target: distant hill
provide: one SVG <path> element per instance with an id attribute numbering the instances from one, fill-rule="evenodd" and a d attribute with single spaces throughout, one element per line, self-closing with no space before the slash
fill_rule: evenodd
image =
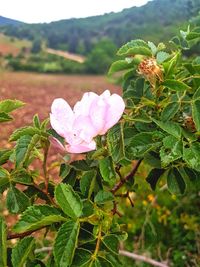
<path id="1" fill-rule="evenodd" d="M 143 6 L 130 8 L 117 13 L 111 13 L 100 16 L 96 16 L 87 18 L 63 20 L 51 23 L 35 24 L 13 24 L 2 27 L 2 31 L 6 34 L 11 36 L 15 36 L 19 38 L 26 38 L 32 40 L 39 39 L 46 40 L 48 47 L 61 50 L 68 50 L 69 52 L 81 54 L 87 54 L 101 39 L 108 38 L 118 47 L 129 40 L 137 38 L 158 42 L 167 40 L 178 33 L 179 29 L 186 27 L 189 19 L 197 14 L 200 9 L 200 0 L 153 0 Z"/>
<path id="2" fill-rule="evenodd" d="M 22 22 L 15 20 L 11 19 L 1 16 L 0 17 L 0 26 L 9 25 L 16 25 L 14 26 L 22 24 Z"/>

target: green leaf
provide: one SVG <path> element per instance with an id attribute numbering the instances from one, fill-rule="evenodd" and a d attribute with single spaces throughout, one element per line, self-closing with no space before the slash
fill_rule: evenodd
<path id="1" fill-rule="evenodd" d="M 81 178 L 80 183 L 80 188 L 82 193 L 86 198 L 87 196 L 89 200 L 94 190 L 95 183 L 96 179 L 96 175 L 97 175 L 96 171 L 92 170 L 90 171 L 89 171 L 85 173 L 84 174 Z"/>
<path id="2" fill-rule="evenodd" d="M 184 160 L 190 168 L 192 168 L 198 171 L 200 171 L 200 143 L 196 142 L 194 143 L 192 143 L 189 147 L 189 145 L 184 147 L 183 150 L 183 158 Z"/>
<path id="3" fill-rule="evenodd" d="M 113 267 L 112 263 L 107 259 L 103 257 L 101 257 L 99 256 L 95 261 L 93 265 L 91 266 L 94 267 Z"/>
<path id="4" fill-rule="evenodd" d="M 8 113 L 13 111 L 14 110 L 24 106 L 25 104 L 22 102 L 18 100 L 14 100 L 6 99 L 7 100 L 0 101 L 0 112 L 3 112 Z"/>
<path id="5" fill-rule="evenodd" d="M 181 54 L 180 56 L 180 52 L 177 52 L 169 61 L 163 62 L 163 66 L 165 71 L 165 77 L 171 77 L 173 74 L 175 70 L 176 66 L 177 67 Z"/>
<path id="6" fill-rule="evenodd" d="M 180 107 L 180 103 L 178 102 L 171 102 L 165 106 L 161 114 L 161 120 L 164 121 L 168 121 L 174 117 L 177 112 L 178 112 Z"/>
<path id="7" fill-rule="evenodd" d="M 155 168 L 151 170 L 148 175 L 146 179 L 146 180 L 150 185 L 153 191 L 154 190 L 156 189 L 156 187 L 158 181 L 165 171 L 166 170 L 162 169 Z"/>
<path id="8" fill-rule="evenodd" d="M 106 254 L 106 258 L 112 265 L 112 267 L 122 267 L 123 266 L 121 261 L 120 263 L 119 257 L 110 253 L 108 254 Z"/>
<path id="9" fill-rule="evenodd" d="M 194 102 L 196 100 L 199 100 L 200 98 L 200 86 L 195 92 L 192 98 L 193 98 Z"/>
<path id="10" fill-rule="evenodd" d="M 148 45 L 152 52 L 152 56 L 153 54 L 155 56 L 157 52 L 157 48 L 153 42 L 148 41 Z"/>
<path id="11" fill-rule="evenodd" d="M 13 118 L 13 117 L 4 112 L 0 112 L 0 123 L 3 122 L 7 122 L 12 120 Z"/>
<path id="12" fill-rule="evenodd" d="M 10 176 L 9 172 L 5 169 L 2 167 L 0 167 L 0 188 L 5 186 L 5 185 L 9 184 Z"/>
<path id="13" fill-rule="evenodd" d="M 165 167 L 171 163 L 172 162 L 182 157 L 183 153 L 183 144 L 181 140 L 179 140 L 173 136 L 168 136 L 163 139 L 163 146 L 160 150 L 160 155 L 163 168 L 164 167 Z"/>
<path id="14" fill-rule="evenodd" d="M 73 262 L 72 267 L 84 267 L 89 266 L 88 263 L 90 262 L 92 255 L 92 253 L 90 251 L 83 248 L 79 249 L 76 249 Z"/>
<path id="15" fill-rule="evenodd" d="M 133 66 L 133 65 L 129 63 L 125 60 L 119 60 L 115 62 L 111 65 L 111 66 L 108 72 L 108 75 L 111 75 L 116 72 L 126 70 L 134 67 Z"/>
<path id="16" fill-rule="evenodd" d="M 182 82 L 177 80 L 168 79 L 166 80 L 161 84 L 171 90 L 178 91 L 176 92 L 182 91 L 189 90 L 192 88 L 190 87 L 186 84 Z"/>
<path id="17" fill-rule="evenodd" d="M 167 184 L 169 191 L 173 194 L 178 194 L 176 195 L 183 194 L 185 192 L 186 186 L 185 182 L 178 170 L 177 168 L 172 168 L 168 173 L 167 180 Z"/>
<path id="18" fill-rule="evenodd" d="M 17 183 L 27 185 L 32 185 L 33 183 L 33 179 L 30 173 L 28 173 L 28 171 L 24 169 L 20 169 L 22 170 L 16 170 L 15 172 L 11 173 L 11 180 Z"/>
<path id="19" fill-rule="evenodd" d="M 116 177 L 116 173 L 115 172 L 113 163 L 111 157 L 106 157 L 100 160 L 99 161 L 99 165 L 101 176 L 102 176 L 104 181 L 109 182 L 114 178 Z"/>
<path id="20" fill-rule="evenodd" d="M 109 131 L 107 135 L 107 143 L 109 152 L 112 157 L 112 158 L 114 162 L 118 162 L 124 158 L 125 157 L 124 142 L 124 136 L 122 123 L 121 125 L 117 125 L 113 127 Z"/>
<path id="21" fill-rule="evenodd" d="M 75 185 L 77 177 L 77 171 L 74 169 L 72 167 L 66 177 L 62 180 L 62 182 L 70 185 L 73 187 Z"/>
<path id="22" fill-rule="evenodd" d="M 145 153 L 146 153 L 151 150 L 156 148 L 160 143 L 160 141 L 155 139 L 154 138 L 153 134 L 151 133 L 143 132 L 145 133 L 139 133 L 132 137 L 130 144 L 127 146 L 126 151 L 128 158 L 133 159 L 136 157 L 143 157 Z"/>
<path id="23" fill-rule="evenodd" d="M 7 230 L 5 222 L 1 216 L 0 219 L 0 266 L 3 267 L 7 267 Z"/>
<path id="24" fill-rule="evenodd" d="M 196 129 L 199 133 L 200 129 L 200 100 L 196 100 L 192 102 L 192 115 L 196 128 Z"/>
<path id="25" fill-rule="evenodd" d="M 59 222 L 67 220 L 66 219 L 61 213 L 58 209 L 52 207 L 47 205 L 35 205 L 28 207 L 25 211 L 21 216 L 20 220 L 14 225 L 13 230 L 17 233 L 22 233 L 26 231 L 29 231 L 39 229 L 45 226 L 50 225 L 56 222 Z"/>
<path id="26" fill-rule="evenodd" d="M 41 132 L 40 130 L 35 127 L 29 126 L 25 126 L 27 127 L 23 127 L 18 129 L 13 132 L 9 139 L 9 141 L 15 141 L 19 139 L 21 137 L 25 135 L 31 136 L 35 136 L 33 135 L 38 134 L 38 136 Z"/>
<path id="27" fill-rule="evenodd" d="M 76 218 L 80 217 L 82 213 L 83 205 L 79 196 L 73 189 L 70 185 L 67 185 L 62 183 L 58 185 L 57 186 L 55 190 L 55 197 L 57 202 L 66 215 L 67 215 L 72 218 Z"/>
<path id="28" fill-rule="evenodd" d="M 32 136 L 26 135 L 25 135 L 21 137 L 20 138 L 17 142 L 16 149 L 16 167 L 18 167 L 24 163 L 28 158 L 30 153 L 35 147 L 39 140 L 39 136 L 37 135 Z"/>
<path id="29" fill-rule="evenodd" d="M 111 234 L 109 235 L 104 236 L 104 238 L 102 240 L 103 244 L 113 253 L 118 255 L 119 245 L 119 241 L 116 235 Z"/>
<path id="30" fill-rule="evenodd" d="M 73 259 L 76 247 L 77 247 L 79 231 L 80 231 L 80 226 L 79 222 L 69 221 L 65 223 L 64 223 L 59 230 L 55 241 L 54 248 L 54 252 L 55 260 L 59 267 L 66 267 L 71 266 Z"/>
<path id="31" fill-rule="evenodd" d="M 153 119 L 152 119 L 161 129 L 173 136 L 179 139 L 180 139 L 182 134 L 182 130 L 180 126 L 176 123 L 172 122 L 164 122 Z"/>
<path id="32" fill-rule="evenodd" d="M 160 64 L 162 63 L 170 57 L 170 54 L 167 53 L 163 51 L 161 51 L 157 53 L 156 58 L 157 63 Z"/>
<path id="33" fill-rule="evenodd" d="M 85 160 L 78 160 L 73 162 L 69 165 L 72 166 L 75 170 L 86 171 L 90 171 L 91 168 L 90 165 L 91 162 L 89 162 Z"/>
<path id="34" fill-rule="evenodd" d="M 100 205 L 110 201 L 113 201 L 114 199 L 114 197 L 112 193 L 111 192 L 100 190 L 102 191 L 99 191 L 95 197 L 94 202 Z"/>
<path id="35" fill-rule="evenodd" d="M 142 40 L 133 40 L 124 45 L 118 50 L 117 55 L 120 56 L 137 55 L 135 54 L 141 55 L 152 56 L 151 50 L 150 50 L 148 45 L 147 44 L 147 43 Z"/>
<path id="36" fill-rule="evenodd" d="M 38 114 L 37 114 L 35 115 L 34 115 L 33 119 L 33 123 L 34 127 L 38 128 L 39 130 L 41 125 L 40 120 Z"/>
<path id="37" fill-rule="evenodd" d="M 200 33 L 198 32 L 191 32 L 186 35 L 186 39 L 187 41 L 191 41 L 196 39 L 200 39 Z"/>
<path id="38" fill-rule="evenodd" d="M 69 165 L 64 163 L 62 163 L 60 167 L 60 171 L 59 176 L 63 179 L 70 173 L 70 169 L 71 169 Z"/>
<path id="39" fill-rule="evenodd" d="M 13 267 L 23 267 L 26 262 L 27 259 L 32 251 L 34 247 L 34 238 L 32 237 L 25 237 L 17 243 L 17 245 L 13 248 L 12 253 L 12 261 Z"/>
<path id="40" fill-rule="evenodd" d="M 6 200 L 6 204 L 7 208 L 8 209 L 10 213 L 14 213 L 14 214 L 23 212 L 30 204 L 29 198 L 21 191 L 20 191 L 16 188 L 13 186 L 11 186 L 7 194 Z"/>
<path id="41" fill-rule="evenodd" d="M 0 151 L 0 165 L 2 165 L 8 161 L 10 157 L 13 152 L 13 150 L 11 149 L 3 149 L 1 150 Z"/>

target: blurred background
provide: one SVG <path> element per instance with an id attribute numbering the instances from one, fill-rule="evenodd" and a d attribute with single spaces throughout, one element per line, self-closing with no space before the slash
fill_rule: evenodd
<path id="1" fill-rule="evenodd" d="M 14 128 L 31 122 L 33 114 L 38 113 L 42 120 L 48 116 L 53 99 L 57 97 L 64 97 L 72 106 L 85 91 L 95 91 L 99 93 L 107 89 L 117 93 L 121 92 L 120 85 L 115 83 L 111 84 L 106 75 L 110 65 L 116 58 L 116 51 L 123 44 L 133 39 L 142 39 L 156 43 L 162 42 L 167 44 L 172 37 L 179 34 L 180 29 L 186 30 L 189 23 L 199 19 L 200 0 L 153 0 L 95 1 L 74 1 L 70 3 L 61 0 L 53 1 L 45 1 L 2 0 L 0 14 L 0 98 L 16 98 L 27 102 L 26 107 L 16 113 L 16 119 L 14 123 L 7 123 L 1 130 L 0 143 L 3 148 L 8 147 L 7 138 Z M 123 246 L 128 250 L 164 261 L 169 260 L 173 266 L 200 266 L 200 226 L 199 222 L 200 196 L 200 189 L 196 183 L 192 187 L 190 193 L 178 198 L 164 189 L 160 192 L 153 192 L 144 180 L 149 170 L 147 166 L 136 178 L 138 187 L 137 194 L 132 194 L 131 198 L 136 207 L 132 207 L 130 201 L 125 197 L 121 204 L 122 210 L 127 212 L 121 220 L 125 223 L 124 228 L 129 234 L 128 240 Z M 123 259 L 125 266 L 150 266 L 141 262 L 135 263 L 131 260 Z M 189 55 L 186 51 L 185 56 L 198 56 L 200 52 L 200 46 L 196 45 Z"/>

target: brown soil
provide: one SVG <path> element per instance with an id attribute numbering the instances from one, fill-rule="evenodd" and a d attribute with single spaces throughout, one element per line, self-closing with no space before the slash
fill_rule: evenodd
<path id="1" fill-rule="evenodd" d="M 25 107 L 15 112 L 15 118 L 14 122 L 4 123 L 1 129 L 1 140 L 7 140 L 7 138 L 14 128 L 26 125 L 31 123 L 33 115 L 37 112 L 41 119 L 47 118 L 49 115 L 50 109 L 52 102 L 55 98 L 64 98 L 72 106 L 79 100 L 84 92 L 92 91 L 100 93 L 107 89 L 108 89 L 112 92 L 120 93 L 120 87 L 109 83 L 106 78 L 102 76 L 98 76 L 56 75 L 37 74 L 29 73 L 24 73 L 2 72 L 0 75 L 0 100 L 7 98 L 21 100 L 27 103 Z"/>

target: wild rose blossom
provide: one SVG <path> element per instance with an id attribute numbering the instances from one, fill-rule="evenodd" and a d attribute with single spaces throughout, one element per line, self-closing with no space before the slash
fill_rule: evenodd
<path id="1" fill-rule="evenodd" d="M 67 143 L 65 147 L 66 151 L 70 153 L 81 153 L 91 151 L 96 149 L 96 143 L 93 138 L 99 135 L 103 135 L 113 126 L 118 122 L 122 115 L 125 108 L 125 105 L 123 100 L 119 95 L 115 94 L 111 95 L 109 90 L 105 90 L 101 95 L 97 95 L 96 93 L 90 92 L 84 94 L 81 100 L 77 102 L 72 110 L 68 103 L 64 99 L 60 98 L 54 100 L 51 107 L 50 122 L 52 127 L 58 134 L 64 138 Z"/>

